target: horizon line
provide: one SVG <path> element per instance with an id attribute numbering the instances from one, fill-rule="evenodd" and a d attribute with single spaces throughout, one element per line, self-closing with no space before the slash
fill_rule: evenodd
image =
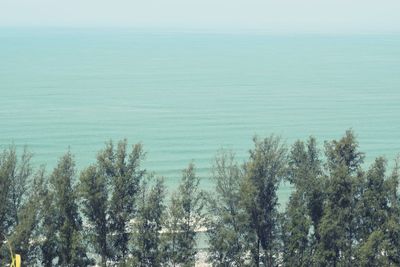
<path id="1" fill-rule="evenodd" d="M 167 33 L 207 34 L 252 35 L 317 35 L 340 36 L 356 35 L 365 36 L 400 35 L 400 30 L 392 31 L 351 31 L 329 30 L 325 31 L 321 30 L 275 30 L 256 28 L 235 28 L 237 29 L 229 28 L 193 28 L 165 27 L 148 27 L 126 26 L 117 25 L 105 26 L 67 25 L 49 25 L 0 25 L 0 30 L 19 30 L 23 29 L 42 30 L 83 30 L 87 31 L 91 30 L 98 31 L 105 31 L 114 30 L 150 33 L 161 33 L 159 34 Z"/>

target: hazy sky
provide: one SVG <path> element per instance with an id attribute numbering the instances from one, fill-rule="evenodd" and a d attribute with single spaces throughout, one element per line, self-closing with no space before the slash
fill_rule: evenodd
<path id="1" fill-rule="evenodd" d="M 141 0 L 0 0 L 0 26 L 93 27 L 121 27 L 195 30 L 199 29 L 220 31 L 227 30 L 231 31 L 252 29 L 257 31 L 276 32 L 341 32 L 374 33 L 400 32 L 400 0 Z"/>

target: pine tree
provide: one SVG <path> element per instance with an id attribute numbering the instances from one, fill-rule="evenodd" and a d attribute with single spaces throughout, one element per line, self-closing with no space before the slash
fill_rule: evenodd
<path id="1" fill-rule="evenodd" d="M 283 252 L 283 260 L 285 266 L 310 266 L 312 257 L 311 254 L 311 248 L 309 238 L 311 222 L 307 209 L 300 193 L 297 191 L 291 194 L 287 209 L 283 218 L 283 243 L 284 247 Z"/>
<path id="2" fill-rule="evenodd" d="M 14 225 L 19 225 L 19 216 L 18 216 L 20 209 L 24 204 L 27 198 L 27 194 L 26 194 L 31 177 L 32 171 L 31 163 L 30 162 L 33 154 L 29 152 L 25 146 L 24 150 L 19 161 L 16 158 L 16 150 L 15 146 L 10 148 L 16 163 L 15 169 L 13 170 L 11 178 L 12 179 L 11 188 L 11 199 L 12 207 L 11 205 L 12 216 L 15 223 Z"/>
<path id="3" fill-rule="evenodd" d="M 361 196 L 360 188 L 362 183 L 362 178 L 361 165 L 364 158 L 364 154 L 358 151 L 358 144 L 352 131 L 347 131 L 344 137 L 338 141 L 326 142 L 325 146 L 327 161 L 327 170 L 328 174 L 326 186 L 326 200 L 324 208 L 324 214 L 320 223 L 319 230 L 321 237 L 321 241 L 318 246 L 318 252 L 317 257 L 321 264 L 332 266 L 352 266 L 354 258 L 354 245 L 357 227 L 356 209 Z"/>
<path id="4" fill-rule="evenodd" d="M 95 251 L 101 258 L 101 265 L 105 267 L 109 254 L 108 244 L 107 240 L 109 232 L 109 227 L 107 218 L 108 210 L 108 200 L 107 181 L 105 176 L 99 173 L 96 166 L 90 166 L 83 171 L 80 176 L 80 194 L 82 201 L 82 211 L 86 218 L 89 225 L 88 233 L 90 238 L 91 243 L 94 247 Z"/>
<path id="5" fill-rule="evenodd" d="M 57 243 L 58 265 L 63 266 L 87 266 L 90 262 L 86 254 L 86 250 L 82 243 L 81 230 L 82 232 L 82 223 L 81 218 L 78 212 L 77 197 L 77 193 L 74 188 L 73 183 L 75 176 L 75 164 L 71 154 L 69 151 L 60 159 L 50 178 L 50 182 L 52 189 L 52 199 L 54 202 L 54 207 L 56 212 L 55 231 L 56 229 Z"/>
<path id="6" fill-rule="evenodd" d="M 181 209 L 179 201 L 178 192 L 173 192 L 171 195 L 170 203 L 167 209 L 166 216 L 165 233 L 162 237 L 162 241 L 164 258 L 166 258 L 167 266 L 179 266 L 180 258 L 181 258 L 179 248 L 178 242 L 178 238 L 179 234 L 181 234 L 180 230 L 179 230 L 182 218 Z"/>
<path id="7" fill-rule="evenodd" d="M 398 173 L 396 164 L 392 174 L 387 180 L 385 176 L 386 170 L 386 161 L 383 157 L 378 157 L 367 173 L 363 192 L 359 207 L 360 218 L 358 226 L 359 228 L 359 240 L 360 244 L 358 249 L 357 258 L 360 262 L 360 266 L 391 266 L 400 264 L 400 229 L 399 224 L 400 220 L 398 206 L 399 202 L 398 195 Z"/>
<path id="8" fill-rule="evenodd" d="M 162 255 L 161 232 L 163 226 L 163 222 L 165 207 L 164 203 L 165 193 L 165 188 L 163 180 L 162 178 L 156 180 L 154 185 L 150 186 L 153 180 L 151 176 L 150 178 L 143 181 L 140 190 L 140 195 L 138 199 L 138 209 L 134 230 L 134 243 L 137 266 L 146 267 L 153 267 L 161 266 L 164 260 Z"/>
<path id="9" fill-rule="evenodd" d="M 374 266 L 378 267 L 383 266 L 390 266 L 388 259 L 384 254 L 385 248 L 385 234 L 380 230 L 374 230 L 360 245 L 357 257 L 359 261 L 358 262 L 359 266 L 365 267 Z"/>
<path id="10" fill-rule="evenodd" d="M 200 178 L 195 175 L 194 163 L 191 163 L 183 172 L 182 179 L 177 192 L 171 196 L 171 205 L 169 209 L 169 221 L 166 228 L 167 234 L 166 238 L 168 243 L 167 256 L 172 266 L 194 266 L 196 258 L 196 230 L 198 230 L 203 223 L 204 219 L 203 209 L 205 202 L 205 197 L 204 192 L 199 189 Z"/>
<path id="11" fill-rule="evenodd" d="M 11 145 L 0 154 L 0 247 L 3 247 L 2 250 L 6 250 L 8 245 L 4 246 L 4 241 L 7 237 L 10 239 L 11 234 L 15 232 L 15 228 L 20 224 L 20 217 L 23 212 L 26 216 L 26 211 L 22 212 L 28 198 L 28 185 L 31 180 L 32 169 L 30 161 L 31 161 L 32 155 L 25 146 L 22 155 L 18 158 L 15 145 Z M 0 253 L 0 260 L 3 258 Z"/>
<path id="12" fill-rule="evenodd" d="M 244 205 L 249 215 L 249 227 L 252 231 L 247 238 L 247 243 L 251 245 L 251 251 L 254 265 L 259 267 L 261 262 L 266 266 L 272 266 L 276 265 L 279 254 L 278 248 L 279 244 L 278 222 L 279 220 L 277 191 L 280 183 L 285 177 L 287 173 L 287 155 L 286 148 L 277 137 L 271 136 L 262 140 L 254 139 L 255 148 L 250 151 L 250 159 L 246 166 L 246 178 L 242 190 Z"/>
<path id="13" fill-rule="evenodd" d="M 321 161 L 319 158 L 319 152 L 316 146 L 316 139 L 311 136 L 306 144 L 300 141 L 298 141 L 294 144 L 289 157 L 289 166 L 288 179 L 290 183 L 294 185 L 295 191 L 302 195 L 304 204 L 307 206 L 307 213 L 310 217 L 313 225 L 312 230 L 314 233 L 314 243 L 319 241 L 318 225 L 321 219 L 323 212 L 323 204 L 324 200 L 323 187 L 324 179 L 323 181 Z"/>
<path id="14" fill-rule="evenodd" d="M 10 238 L 10 241 L 14 248 L 14 252 L 21 255 L 24 260 L 24 265 L 28 266 L 35 265 L 40 257 L 40 252 L 39 248 L 40 242 L 40 211 L 43 207 L 43 203 L 47 188 L 47 183 L 48 181 L 46 177 L 44 168 L 42 168 L 35 174 L 31 189 L 28 191 L 28 198 L 20 210 L 18 216 L 20 218 L 19 223 L 15 228 Z"/>
<path id="15" fill-rule="evenodd" d="M 389 211 L 388 203 L 389 199 L 388 192 L 386 189 L 385 175 L 386 171 L 386 160 L 381 157 L 376 159 L 374 163 L 366 174 L 361 197 L 357 210 L 357 214 L 359 215 L 358 228 L 358 234 L 357 238 L 360 240 L 367 240 L 372 233 L 378 230 L 383 230 L 384 224 L 388 221 Z M 378 240 L 375 237 L 374 240 Z"/>
<path id="16" fill-rule="evenodd" d="M 362 168 L 364 154 L 358 151 L 358 144 L 352 131 L 347 131 L 343 138 L 325 143 L 325 166 L 321 162 L 315 139 L 311 137 L 307 142 L 297 141 L 288 155 L 280 139 L 273 136 L 262 140 L 256 139 L 248 161 L 242 167 L 237 164 L 232 153 L 222 151 L 217 155 L 212 171 L 216 189 L 206 198 L 199 186 L 200 180 L 192 163 L 183 171 L 182 180 L 177 191 L 173 193 L 167 211 L 164 202 L 166 192 L 163 180 L 148 176 L 141 165 L 144 155 L 140 143 L 134 146 L 128 154 L 126 140 L 119 142 L 116 149 L 110 141 L 98 155 L 96 163 L 83 170 L 79 178 L 79 189 L 75 184 L 75 164 L 69 152 L 61 158 L 50 176 L 46 176 L 44 167 L 35 172 L 30 163 L 32 155 L 26 149 L 19 157 L 14 145 L 0 152 L 0 263 L 9 261 L 4 239 L 8 240 L 15 252 L 22 255 L 23 263 L 28 266 L 87 266 L 95 263 L 86 256 L 90 249 L 100 256 L 102 266 L 107 266 L 110 259 L 117 266 L 194 266 L 196 262 L 196 243 L 197 233 L 201 226 L 207 226 L 209 261 L 215 266 L 400 266 L 400 231 L 399 164 L 397 160 L 391 175 L 387 174 L 387 161 L 381 157 L 377 158 L 366 172 Z M 293 187 L 285 212 L 279 213 L 277 190 L 282 179 L 286 179 Z M 207 201 L 208 213 L 204 213 L 205 198 Z M 85 224 L 82 223 L 81 214 L 85 215 Z"/>
<path id="17" fill-rule="evenodd" d="M 10 198 L 12 187 L 12 176 L 14 172 L 16 164 L 16 158 L 15 149 L 10 148 L 4 150 L 0 155 L 0 244 L 3 244 L 10 231 L 11 227 L 13 223 L 12 216 L 12 212 L 10 210 L 12 206 L 11 197 Z"/>
<path id="18" fill-rule="evenodd" d="M 139 189 L 139 185 L 146 171 L 140 167 L 145 154 L 141 144 L 134 145 L 129 155 L 127 152 L 127 140 L 119 141 L 116 151 L 114 151 L 111 141 L 104 151 L 99 154 L 98 159 L 98 163 L 101 173 L 105 175 L 111 186 L 110 213 L 110 222 L 111 244 L 113 250 L 114 259 L 121 263 L 125 261 L 129 251 L 128 245 L 130 237 L 128 229 L 132 220 L 134 220 L 137 210 L 135 203 Z"/>
<path id="19" fill-rule="evenodd" d="M 39 236 L 38 241 L 40 245 L 40 249 L 41 253 L 40 261 L 44 267 L 50 267 L 54 265 L 52 261 L 56 261 L 58 256 L 59 250 L 59 245 L 57 237 L 58 219 L 58 214 L 55 203 L 54 198 L 54 193 L 50 189 L 48 185 L 43 192 L 42 207 L 39 211 L 39 216 L 40 220 L 39 225 Z"/>
<path id="20" fill-rule="evenodd" d="M 400 266 L 400 199 L 399 195 L 400 175 L 400 156 L 396 161 L 392 173 L 388 179 L 385 186 L 388 193 L 388 199 L 389 213 L 388 220 L 385 225 L 386 230 L 385 234 L 386 244 L 385 249 L 388 260 L 391 265 L 396 266 Z"/>
<path id="21" fill-rule="evenodd" d="M 311 137 L 306 144 L 301 141 L 297 141 L 293 146 L 289 158 L 288 180 L 294 187 L 285 214 L 283 224 L 284 257 L 285 265 L 290 266 L 307 266 L 313 264 L 314 252 L 315 248 L 319 240 L 319 230 L 318 226 L 322 216 L 323 210 L 323 201 L 324 197 L 322 183 L 321 161 L 319 159 L 319 153 L 316 144 L 315 138 Z"/>
<path id="22" fill-rule="evenodd" d="M 243 180 L 243 173 L 241 169 L 235 161 L 234 154 L 231 152 L 221 150 L 216 157 L 212 170 L 213 176 L 212 178 L 215 182 L 215 192 L 214 196 L 208 199 L 208 206 L 210 219 L 207 225 L 207 232 L 209 243 L 209 261 L 215 266 L 243 266 L 245 257 L 245 250 L 244 246 L 245 242 L 244 237 L 246 215 L 240 204 L 240 190 Z"/>

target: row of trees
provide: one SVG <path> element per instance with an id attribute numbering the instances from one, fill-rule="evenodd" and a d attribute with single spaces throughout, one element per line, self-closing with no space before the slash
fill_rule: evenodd
<path id="1" fill-rule="evenodd" d="M 216 188 L 210 192 L 201 191 L 199 178 L 195 173 L 195 168 L 192 163 L 183 171 L 180 185 L 175 192 L 167 194 L 163 179 L 143 169 L 142 164 L 145 154 L 141 145 L 136 143 L 129 151 L 126 140 L 121 141 L 115 146 L 111 141 L 98 153 L 96 162 L 77 174 L 73 157 L 69 151 L 64 155 L 50 174 L 46 174 L 44 168 L 34 171 L 31 164 L 32 154 L 25 150 L 19 158 L 13 146 L 0 153 L 0 240 L 2 245 L 0 263 L 7 261 L 6 239 L 22 257 L 25 266 L 85 266 L 97 264 L 103 266 L 195 266 L 197 252 L 196 241 L 200 229 L 205 229 L 208 243 L 207 261 L 214 266 L 400 266 L 400 228 L 399 167 L 396 163 L 391 173 L 387 173 L 387 161 L 383 158 L 377 158 L 366 171 L 363 167 L 364 154 L 359 151 L 358 144 L 352 131 L 348 131 L 341 139 L 325 142 L 323 152 L 319 150 L 315 138 L 295 142 L 289 149 L 278 137 L 272 136 L 262 139 L 255 138 L 248 160 L 239 164 L 231 151 L 218 151 L 212 169 L 212 179 Z M 282 182 L 290 183 L 292 190 L 286 207 L 279 207 L 277 191 Z"/>

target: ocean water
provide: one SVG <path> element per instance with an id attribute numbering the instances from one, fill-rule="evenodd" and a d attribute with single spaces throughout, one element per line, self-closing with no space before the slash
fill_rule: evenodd
<path id="1" fill-rule="evenodd" d="M 210 187 L 209 170 L 216 151 L 222 147 L 234 150 L 239 161 L 245 160 L 252 145 L 252 136 L 264 137 L 274 133 L 280 135 L 287 144 L 312 135 L 317 137 L 321 146 L 324 140 L 339 138 L 349 127 L 355 131 L 359 139 L 361 150 L 367 153 L 367 165 L 377 156 L 383 155 L 392 161 L 400 151 L 400 35 L 353 36 L 230 34 L 151 32 L 123 30 L 33 29 L 0 29 L 0 145 L 2 149 L 12 142 L 19 147 L 27 144 L 34 153 L 35 165 L 46 164 L 49 170 L 56 164 L 58 158 L 69 148 L 75 156 L 78 169 L 94 162 L 97 151 L 102 148 L 106 140 L 127 138 L 130 143 L 142 142 L 147 153 L 145 167 L 165 177 L 167 185 L 171 190 L 177 186 L 183 168 L 194 160 L 204 188 Z M 284 184 L 280 190 L 280 196 L 285 199 L 290 189 Z"/>

